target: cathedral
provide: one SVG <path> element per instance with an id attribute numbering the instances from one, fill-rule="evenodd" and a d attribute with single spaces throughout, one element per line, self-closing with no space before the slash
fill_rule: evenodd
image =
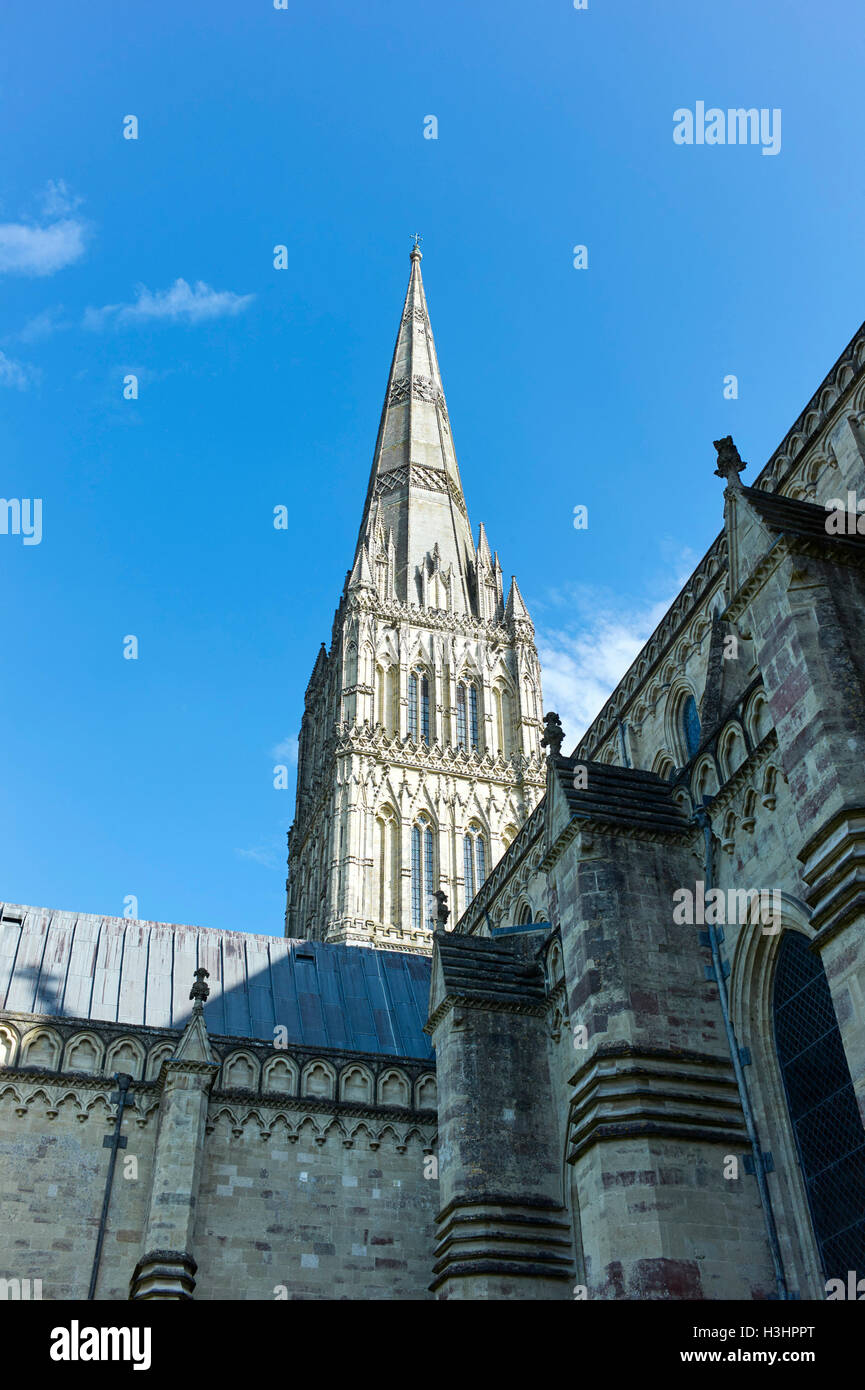
<path id="1" fill-rule="evenodd" d="M 285 936 L 238 932 L 0 903 L 0 1284 L 8 1297 L 54 1300 L 827 1300 L 865 1276 L 865 664 L 859 639 L 865 582 L 865 324 L 854 336 L 764 466 L 750 475 L 733 438 L 696 442 L 705 488 L 718 488 L 719 533 L 625 675 L 570 754 L 557 713 L 544 709 L 532 618 L 485 534 L 470 526 L 415 246 L 354 555 L 306 691 L 299 741 L 296 812 L 289 836 Z"/>

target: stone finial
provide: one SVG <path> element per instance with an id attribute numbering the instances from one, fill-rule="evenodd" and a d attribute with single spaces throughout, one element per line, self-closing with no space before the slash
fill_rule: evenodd
<path id="1" fill-rule="evenodd" d="M 739 474 L 748 466 L 741 458 L 738 450 L 731 436 L 729 435 L 713 443 L 718 455 L 715 474 L 726 479 L 729 486 L 735 487 L 740 486 Z"/>
<path id="2" fill-rule="evenodd" d="M 194 971 L 195 979 L 189 997 L 193 1002 L 193 1012 L 202 1012 L 204 1004 L 209 996 L 210 990 L 205 981 L 209 976 L 210 972 L 200 966 Z"/>
<path id="3" fill-rule="evenodd" d="M 440 930 L 445 930 L 447 921 L 451 912 L 447 904 L 447 895 L 443 890 L 439 889 L 433 895 L 437 902 L 437 922 Z"/>
<path id="4" fill-rule="evenodd" d="M 548 712 L 544 717 L 544 733 L 541 741 L 542 747 L 548 747 L 551 751 L 551 756 L 560 756 L 562 744 L 564 739 L 564 732 L 559 715 L 555 712 Z"/>
<path id="5" fill-rule="evenodd" d="M 409 257 L 413 261 L 420 261 L 422 258 L 422 253 L 420 249 L 420 243 L 423 239 L 421 235 L 415 233 L 413 236 L 413 247 Z"/>

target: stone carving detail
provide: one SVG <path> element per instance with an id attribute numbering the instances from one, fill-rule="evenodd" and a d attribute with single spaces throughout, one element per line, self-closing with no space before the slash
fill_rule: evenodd
<path id="1" fill-rule="evenodd" d="M 409 485 L 436 492 L 449 492 L 449 480 L 443 471 L 415 464 L 399 466 L 379 477 L 375 485 L 374 495 L 376 499 Z M 460 495 L 453 489 L 456 499 Z"/>
<path id="2" fill-rule="evenodd" d="M 403 377 L 395 380 L 392 385 L 388 397 L 388 405 L 395 405 L 400 404 L 408 399 L 410 385 L 409 378 Z"/>
<path id="3" fill-rule="evenodd" d="M 742 459 L 732 437 L 729 435 L 713 443 L 718 456 L 715 474 L 726 479 L 730 482 L 735 482 L 738 478 L 739 473 L 748 466 Z"/>
<path id="4" fill-rule="evenodd" d="M 415 399 L 437 403 L 442 394 L 431 379 L 422 375 L 414 375 L 412 385 L 412 393 Z"/>
<path id="5" fill-rule="evenodd" d="M 551 755 L 557 757 L 561 755 L 561 749 L 564 737 L 564 733 L 559 715 L 555 712 L 548 712 L 544 717 L 544 734 L 541 741 L 542 747 L 550 747 Z"/>
<path id="6" fill-rule="evenodd" d="M 388 396 L 388 405 L 397 405 L 403 403 L 409 398 L 409 394 L 416 400 L 437 404 L 446 420 L 447 416 L 442 391 L 432 379 L 420 374 L 415 374 L 411 379 L 404 377 L 398 378 L 393 381 Z"/>

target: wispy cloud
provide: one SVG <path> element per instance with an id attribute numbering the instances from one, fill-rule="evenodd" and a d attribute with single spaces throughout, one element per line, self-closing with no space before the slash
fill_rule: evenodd
<path id="1" fill-rule="evenodd" d="M 284 858 L 280 861 L 276 847 L 265 846 L 249 848 L 236 848 L 235 853 L 241 858 L 258 864 L 271 870 L 283 867 L 284 863 Z"/>
<path id="2" fill-rule="evenodd" d="M 290 735 L 281 741 L 271 749 L 271 755 L 276 763 L 283 764 L 290 767 L 297 765 L 298 751 L 298 736 Z"/>
<path id="3" fill-rule="evenodd" d="M 58 331 L 71 327 L 71 322 L 67 319 L 62 319 L 63 305 L 44 310 L 30 319 L 18 333 L 14 336 L 18 341 L 30 343 L 43 339 Z"/>
<path id="4" fill-rule="evenodd" d="M 79 220 L 65 219 L 45 226 L 10 223 L 0 224 L 0 272 L 37 276 L 50 275 L 79 259 L 85 248 L 84 226 Z"/>
<path id="5" fill-rule="evenodd" d="M 97 329 L 114 324 L 148 321 L 162 321 L 192 324 L 240 313 L 252 302 L 254 294 L 240 295 L 228 290 L 218 291 L 199 280 L 193 286 L 179 277 L 169 289 L 152 292 L 142 285 L 137 288 L 137 297 L 134 302 L 86 309 L 83 322 L 86 328 Z"/>
<path id="6" fill-rule="evenodd" d="M 560 714 L 566 735 L 564 746 L 567 752 L 578 741 L 632 663 L 690 573 L 698 557 L 680 551 L 671 588 L 655 601 L 634 601 L 632 597 L 589 585 L 576 587 L 566 593 L 559 591 L 548 595 L 548 607 L 557 610 L 564 606 L 569 610 L 565 622 L 557 624 L 551 611 L 546 621 L 536 622 L 536 637 L 542 672 L 545 711 L 554 709 Z"/>
<path id="7" fill-rule="evenodd" d="M 50 181 L 40 197 L 41 217 L 17 222 L 0 223 L 0 273 L 40 276 L 50 275 L 78 260 L 85 251 L 87 227 L 83 220 L 70 215 L 82 200 L 72 195 L 63 181 Z"/>
<path id="8" fill-rule="evenodd" d="M 20 390 L 25 389 L 38 378 L 37 369 L 8 357 L 4 352 L 0 351 L 0 386 L 16 388 Z"/>

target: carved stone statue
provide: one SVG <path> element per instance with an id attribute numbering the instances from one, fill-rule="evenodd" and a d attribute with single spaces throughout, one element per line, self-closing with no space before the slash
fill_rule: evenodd
<path id="1" fill-rule="evenodd" d="M 544 717 L 544 734 L 541 741 L 542 746 L 550 748 L 552 756 L 560 756 L 562 744 L 564 739 L 564 733 L 559 715 L 555 712 L 548 712 Z"/>
<path id="2" fill-rule="evenodd" d="M 736 483 L 740 474 L 748 465 L 742 460 L 731 436 L 727 436 L 713 443 L 718 455 L 717 464 L 715 474 L 726 479 L 730 483 Z"/>
<path id="3" fill-rule="evenodd" d="M 437 923 L 440 930 L 445 930 L 447 921 L 451 912 L 447 904 L 447 895 L 443 890 L 439 889 L 433 895 L 437 902 Z"/>

